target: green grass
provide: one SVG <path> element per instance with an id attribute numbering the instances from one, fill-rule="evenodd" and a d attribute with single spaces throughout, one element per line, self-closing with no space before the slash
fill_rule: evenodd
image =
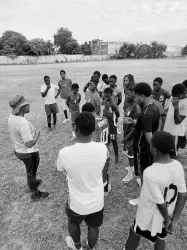
<path id="1" fill-rule="evenodd" d="M 131 73 L 135 75 L 136 81 L 146 81 L 151 84 L 154 77 L 160 76 L 164 78 L 164 86 L 169 89 L 174 84 L 182 81 L 187 78 L 186 67 L 187 69 L 187 60 L 177 59 L 175 60 L 133 60 L 62 64 L 18 66 L 0 66 L 0 105 L 1 115 L 0 138 L 0 157 L 1 161 L 0 170 L 0 250 L 67 250 L 65 243 L 65 238 L 68 234 L 67 227 L 67 219 L 64 210 L 64 206 L 67 195 L 67 189 L 64 176 L 56 171 L 56 161 L 59 150 L 64 146 L 69 145 L 68 141 L 71 135 L 71 128 L 70 124 L 62 125 L 63 117 L 62 106 L 59 97 L 58 102 L 60 110 L 57 129 L 50 134 L 46 134 L 46 118 L 44 108 L 44 103 L 40 95 L 40 87 L 43 83 L 43 75 L 50 75 L 52 83 L 57 83 L 59 76 L 59 71 L 64 68 L 67 72 L 67 76 L 80 85 L 82 97 L 82 102 L 84 102 L 84 97 L 82 90 L 85 83 L 89 80 L 92 72 L 99 69 L 101 73 L 114 74 L 118 75 L 118 84 L 122 89 L 122 79 L 125 74 Z M 21 94 L 28 98 L 32 101 L 31 106 L 31 113 L 26 116 L 41 132 L 39 143 L 41 160 L 38 175 L 42 178 L 43 182 L 41 189 L 51 192 L 49 199 L 35 203 L 31 202 L 30 196 L 26 191 L 26 178 L 24 165 L 14 156 L 12 143 L 9 134 L 7 126 L 7 120 L 11 110 L 8 104 L 8 99 L 17 94 Z M 100 238 L 97 250 L 106 250 L 113 249 L 118 250 L 123 249 L 126 240 L 128 236 L 128 232 L 135 215 L 136 209 L 128 204 L 128 200 L 136 197 L 139 192 L 136 182 L 134 181 L 127 185 L 121 184 L 121 181 L 125 174 L 125 166 L 127 166 L 127 161 L 125 157 L 120 156 L 120 162 L 118 167 L 114 166 L 113 152 L 110 167 L 110 173 L 112 184 L 112 191 L 105 203 L 105 213 L 104 222 L 100 232 Z M 183 250 L 187 249 L 187 209 L 185 209 L 182 214 L 173 237 L 168 237 L 166 250 Z M 144 250 L 149 250 L 154 248 L 146 241 L 142 240 L 139 249 Z M 186 154 L 182 153 L 179 159 L 182 162 L 186 173 Z M 82 236 L 84 240 L 86 236 L 86 228 L 84 224 L 82 226 L 83 231 Z M 122 131 L 122 104 L 121 106 L 120 130 Z M 118 137 L 120 142 L 122 137 Z M 122 148 L 120 144 L 120 153 Z"/>

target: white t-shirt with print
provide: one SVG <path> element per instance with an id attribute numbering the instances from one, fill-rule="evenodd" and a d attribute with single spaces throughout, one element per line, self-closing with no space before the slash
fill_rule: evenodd
<path id="1" fill-rule="evenodd" d="M 60 150 L 58 157 L 57 164 L 57 169 L 60 171 L 66 170 L 67 176 L 70 202 L 69 207 L 76 213 L 82 215 L 86 215 L 97 212 L 103 209 L 104 205 L 104 193 L 102 172 L 106 162 L 108 156 L 107 151 L 107 147 L 103 143 L 97 142 L 93 142 L 87 143 L 77 143 L 72 146 L 66 147 Z"/>
<path id="2" fill-rule="evenodd" d="M 26 147 L 25 143 L 33 140 L 34 135 L 35 137 L 36 130 L 32 124 L 24 117 L 18 116 L 11 114 L 10 115 L 8 121 L 8 125 L 11 137 L 14 144 L 15 151 L 18 153 L 31 153 L 39 151 L 38 145 L 37 143 L 31 148 Z"/>
<path id="3" fill-rule="evenodd" d="M 56 94 L 59 89 L 60 88 L 56 85 L 55 84 L 51 84 L 51 87 L 48 91 L 46 96 L 44 98 L 46 106 L 47 105 L 56 103 L 56 99 L 55 98 Z M 47 85 L 45 84 L 41 86 L 41 92 L 45 92 L 47 87 Z"/>
<path id="4" fill-rule="evenodd" d="M 163 225 L 164 219 L 159 210 L 156 204 L 162 204 L 166 201 L 167 206 L 169 215 L 172 217 L 176 204 L 178 193 L 186 193 L 186 186 L 183 167 L 178 161 L 172 159 L 172 162 L 167 164 L 155 163 L 146 169 L 143 174 L 143 184 L 140 196 L 138 208 L 136 216 L 136 223 L 140 228 L 142 230 L 149 230 L 154 237 L 157 233 L 161 233 Z"/>
<path id="5" fill-rule="evenodd" d="M 169 107 L 167 114 L 165 123 L 164 127 L 164 131 L 168 132 L 174 136 L 184 136 L 186 131 L 187 116 L 187 98 L 179 100 L 179 114 L 185 116 L 186 116 L 186 118 L 179 124 L 175 124 L 174 117 L 174 108 L 171 101 L 172 97 L 170 100 Z"/>

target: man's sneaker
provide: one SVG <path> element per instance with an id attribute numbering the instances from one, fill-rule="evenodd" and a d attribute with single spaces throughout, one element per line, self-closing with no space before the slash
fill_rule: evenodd
<path id="1" fill-rule="evenodd" d="M 73 241 L 72 237 L 68 236 L 66 238 L 66 243 L 69 248 L 73 250 L 77 250 Z M 81 250 L 83 250 L 82 246 L 80 249 Z"/>
<path id="2" fill-rule="evenodd" d="M 136 181 L 140 188 L 141 188 L 141 179 L 139 178 L 138 177 Z"/>
<path id="3" fill-rule="evenodd" d="M 117 129 L 117 134 L 120 135 L 121 135 L 121 131 L 120 133 L 119 129 Z"/>
<path id="4" fill-rule="evenodd" d="M 138 206 L 139 202 L 139 198 L 135 198 L 137 199 L 133 199 L 128 202 L 133 206 Z"/>
<path id="5" fill-rule="evenodd" d="M 49 193 L 47 192 L 42 192 L 38 191 L 36 192 L 31 195 L 31 199 L 34 201 L 38 201 L 42 199 L 46 199 L 49 195 Z"/>
<path id="6" fill-rule="evenodd" d="M 133 173 L 128 173 L 125 177 L 121 182 L 127 183 L 131 181 L 134 177 Z"/>
<path id="7" fill-rule="evenodd" d="M 108 197 L 108 196 L 111 191 L 111 184 L 108 184 L 108 192 L 104 192 L 104 196 L 107 197 Z"/>
<path id="8" fill-rule="evenodd" d="M 75 139 L 76 141 L 76 136 L 72 136 L 69 141 L 70 142 L 74 141 Z"/>
<path id="9" fill-rule="evenodd" d="M 62 122 L 65 123 L 69 121 L 69 119 L 66 119 Z"/>

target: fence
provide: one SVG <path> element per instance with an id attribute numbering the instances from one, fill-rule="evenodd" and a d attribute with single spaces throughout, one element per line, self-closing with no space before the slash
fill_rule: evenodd
<path id="1" fill-rule="evenodd" d="M 37 57 L 33 56 L 19 56 L 15 57 L 5 56 L 0 56 L 0 64 L 37 64 L 54 63 L 58 63 L 75 62 L 79 62 L 96 61 L 100 61 L 109 59 L 109 56 L 107 55 L 92 55 L 88 56 L 80 55 L 67 55 L 57 54 L 59 55 L 40 56 Z"/>

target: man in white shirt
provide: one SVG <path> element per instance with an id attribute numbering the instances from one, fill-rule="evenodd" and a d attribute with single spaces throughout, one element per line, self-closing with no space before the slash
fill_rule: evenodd
<path id="1" fill-rule="evenodd" d="M 165 240 L 168 233 L 172 234 L 177 221 L 184 207 L 187 197 L 185 180 L 183 166 L 177 161 L 171 159 L 169 155 L 174 146 L 174 141 L 172 135 L 163 131 L 154 132 L 151 142 L 151 151 L 156 161 L 149 167 L 144 170 L 143 177 L 143 184 L 135 221 L 133 226 L 130 231 L 129 237 L 124 250 L 136 250 L 142 236 L 155 244 L 154 250 L 165 250 Z"/>
<path id="2" fill-rule="evenodd" d="M 15 155 L 16 155 L 18 159 L 22 161 L 25 165 L 27 174 L 27 182 L 31 193 L 31 197 L 34 202 L 42 198 L 47 198 L 50 193 L 44 192 L 40 192 L 37 187 L 41 184 L 41 180 L 36 178 L 37 171 L 40 161 L 39 150 L 37 142 L 40 136 L 40 132 L 36 130 L 32 124 L 23 116 L 30 112 L 30 106 L 28 101 L 22 96 L 17 95 L 8 103 L 12 109 L 12 114 L 10 114 L 8 121 L 8 125 L 11 137 L 14 144 Z"/>
<path id="3" fill-rule="evenodd" d="M 52 130 L 51 125 L 51 114 L 53 114 L 53 121 L 54 127 L 56 127 L 57 117 L 57 113 L 59 112 L 58 107 L 56 102 L 56 98 L 59 96 L 60 92 L 60 90 L 58 86 L 50 83 L 50 78 L 49 76 L 45 76 L 44 79 L 45 84 L 41 86 L 41 95 L 45 100 L 45 109 L 47 117 L 48 128 L 49 128 L 48 132 L 50 132 Z"/>
<path id="4" fill-rule="evenodd" d="M 70 236 L 66 238 L 67 245 L 72 249 L 82 249 L 80 237 L 80 225 L 84 220 L 87 224 L 88 228 L 88 249 L 93 249 L 97 242 L 99 234 L 99 227 L 103 224 L 104 193 L 102 172 L 108 157 L 108 152 L 107 148 L 103 143 L 97 142 L 98 143 L 92 141 L 92 134 L 95 129 L 95 119 L 93 115 L 87 112 L 80 113 L 75 121 L 77 142 L 75 145 L 61 149 L 58 156 L 57 165 L 57 169 L 60 171 L 65 171 L 67 174 L 69 193 L 69 201 L 66 205 L 66 211 L 68 218 L 68 228 Z"/>

